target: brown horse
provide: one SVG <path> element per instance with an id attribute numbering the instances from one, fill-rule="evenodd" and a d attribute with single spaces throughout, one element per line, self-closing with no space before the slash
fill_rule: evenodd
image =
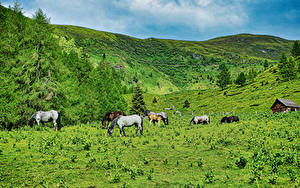
<path id="1" fill-rule="evenodd" d="M 149 122 L 150 127 L 152 125 L 152 121 L 155 125 L 155 122 L 158 122 L 158 126 L 160 126 L 160 121 L 163 120 L 164 122 L 164 118 L 160 115 L 156 114 L 151 114 L 148 116 L 150 121 Z"/>
<path id="2" fill-rule="evenodd" d="M 114 119 L 120 115 L 126 116 L 126 114 L 122 111 L 111 111 L 113 112 L 109 112 L 104 115 L 102 121 L 102 128 L 106 128 L 106 125 L 108 121 L 108 126 L 110 122 L 114 120 Z"/>
<path id="3" fill-rule="evenodd" d="M 221 119 L 221 123 L 227 123 L 238 122 L 239 121 L 239 117 L 237 116 L 231 116 L 229 117 L 224 117 Z"/>

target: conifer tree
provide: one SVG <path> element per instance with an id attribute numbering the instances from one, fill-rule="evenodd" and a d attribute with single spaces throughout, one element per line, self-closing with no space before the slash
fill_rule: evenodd
<path id="1" fill-rule="evenodd" d="M 294 57 L 287 58 L 287 57 L 284 52 L 283 54 L 282 52 L 278 66 L 279 70 L 279 73 L 281 77 L 285 80 L 290 80 L 295 78 L 297 74 L 297 70 L 296 63 Z"/>
<path id="2" fill-rule="evenodd" d="M 190 106 L 190 102 L 187 100 L 185 100 L 184 103 L 183 108 L 189 108 Z"/>
<path id="3" fill-rule="evenodd" d="M 137 114 L 142 115 L 146 109 L 146 106 L 145 105 L 143 93 L 139 83 L 135 86 L 135 88 L 134 89 L 132 101 L 130 102 L 132 102 L 132 106 L 130 108 L 130 113 L 135 114 Z"/>
<path id="4" fill-rule="evenodd" d="M 217 85 L 221 88 L 223 89 L 226 88 L 227 85 L 231 83 L 230 78 L 230 73 L 228 69 L 225 64 L 226 63 L 222 63 L 219 67 L 220 71 L 219 75 L 217 77 L 218 81 L 217 79 Z"/>
<path id="5" fill-rule="evenodd" d="M 291 55 L 296 59 L 300 56 L 300 46 L 299 41 L 295 41 L 293 47 L 291 51 Z"/>
<path id="6" fill-rule="evenodd" d="M 244 73 L 242 71 L 238 76 L 236 80 L 235 79 L 235 83 L 241 86 L 245 84 L 246 80 L 246 77 Z"/>

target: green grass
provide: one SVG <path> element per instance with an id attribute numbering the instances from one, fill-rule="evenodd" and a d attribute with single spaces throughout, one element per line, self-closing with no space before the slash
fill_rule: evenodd
<path id="1" fill-rule="evenodd" d="M 218 65 L 222 62 L 226 62 L 232 74 L 234 80 L 240 71 L 248 72 L 252 68 L 262 72 L 263 68 L 263 63 L 266 59 L 273 65 L 279 58 L 281 52 L 289 52 L 294 42 L 273 36 L 242 34 L 217 38 L 206 41 L 187 41 L 171 40 L 148 38 L 150 39 L 138 39 L 124 35 L 105 32 L 74 26 L 54 25 L 55 31 L 58 35 L 65 36 L 69 39 L 74 38 L 77 46 L 82 47 L 83 51 L 89 54 L 94 62 L 100 61 L 105 52 L 107 61 L 111 66 L 120 65 L 124 66 L 121 70 L 122 83 L 130 87 L 134 84 L 133 80 L 136 76 L 142 82 L 142 86 L 148 93 L 159 94 L 171 93 L 183 89 L 207 89 L 216 87 L 216 76 L 218 73 Z M 155 74 L 153 77 L 149 77 L 150 74 Z"/>
<path id="2" fill-rule="evenodd" d="M 9 132 L 5 131 L 0 131 L 0 147 L 1 151 L 0 158 L 0 186 L 9 187 L 35 186 L 66 187 L 118 187 L 123 186 L 134 187 L 138 186 L 149 187 L 174 187 L 191 185 L 195 186 L 248 186 L 252 187 L 261 186 L 272 186 L 271 178 L 275 178 L 275 186 L 281 186 L 290 187 L 299 185 L 299 159 L 297 154 L 299 145 L 299 113 L 293 113 L 274 115 L 268 113 L 250 114 L 242 116 L 240 123 L 224 124 L 219 124 L 220 115 L 211 116 L 212 124 L 188 126 L 189 118 L 170 115 L 170 125 L 160 127 L 154 126 L 149 128 L 148 121 L 144 121 L 144 136 L 134 137 L 134 127 L 126 128 L 127 137 L 119 137 L 119 131 L 117 127 L 112 137 L 107 137 L 107 131 L 100 128 L 100 123 L 64 127 L 61 132 L 54 132 L 49 128 L 37 128 L 31 129 L 27 127 Z M 238 162 L 242 158 L 246 159 L 245 167 Z"/>

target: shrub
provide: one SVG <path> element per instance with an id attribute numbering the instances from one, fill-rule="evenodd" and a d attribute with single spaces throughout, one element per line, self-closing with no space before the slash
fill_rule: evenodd
<path id="1" fill-rule="evenodd" d="M 237 168 L 238 166 L 241 170 L 242 169 L 246 166 L 247 162 L 247 160 L 242 156 L 243 157 L 239 157 L 241 158 L 234 163 L 237 165 Z"/>

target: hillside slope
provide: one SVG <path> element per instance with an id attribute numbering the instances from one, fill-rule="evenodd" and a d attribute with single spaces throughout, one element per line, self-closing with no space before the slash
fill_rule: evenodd
<path id="1" fill-rule="evenodd" d="M 77 46 L 82 48 L 95 62 L 100 60 L 105 53 L 108 62 L 120 72 L 123 82 L 130 87 L 137 80 L 142 80 L 142 85 L 150 93 L 168 93 L 182 89 L 202 89 L 215 88 L 216 75 L 218 71 L 218 66 L 220 62 L 226 62 L 231 70 L 234 78 L 240 71 L 249 71 L 252 67 L 259 71 L 263 70 L 263 63 L 266 59 L 271 63 L 275 62 L 283 51 L 288 53 L 292 46 L 293 41 L 271 36 L 243 34 L 217 38 L 202 42 L 170 40 L 149 38 L 150 39 L 138 39 L 124 35 L 105 32 L 74 26 L 58 25 L 54 25 L 56 33 L 69 39 L 74 38 Z"/>

